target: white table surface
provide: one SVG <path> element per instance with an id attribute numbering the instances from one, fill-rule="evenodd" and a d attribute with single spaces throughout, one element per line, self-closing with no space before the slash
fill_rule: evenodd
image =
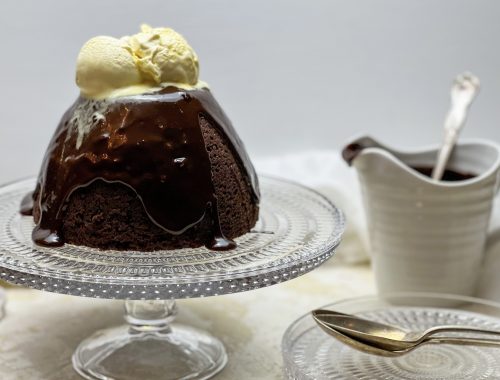
<path id="1" fill-rule="evenodd" d="M 200 299 L 182 300 L 178 302 L 179 314 L 177 320 L 209 331 L 223 341 L 229 354 L 229 364 L 215 379 L 219 380 L 250 379 L 268 380 L 282 378 L 281 339 L 286 328 L 296 319 L 314 308 L 343 298 L 375 293 L 371 271 L 368 265 L 347 266 L 339 264 L 334 258 L 316 270 L 299 278 L 271 287 L 243 293 Z M 122 323 L 122 301 L 102 300 L 67 296 L 26 289 L 12 288 L 7 291 L 8 300 L 5 319 L 0 322 L 0 380 L 67 380 L 80 379 L 71 366 L 71 355 L 79 342 L 97 330 Z"/>

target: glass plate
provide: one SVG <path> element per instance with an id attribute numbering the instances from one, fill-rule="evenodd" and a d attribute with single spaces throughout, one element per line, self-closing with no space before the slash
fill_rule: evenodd
<path id="1" fill-rule="evenodd" d="M 244 291 L 271 285 L 291 279 L 310 271 L 330 257 L 339 243 L 344 229 L 343 213 L 319 193 L 294 183 L 262 176 L 260 180 L 261 193 L 260 218 L 252 232 L 237 239 L 238 248 L 222 253 L 209 250 L 205 248 L 170 250 L 149 252 L 123 251 L 106 251 L 67 244 L 57 248 L 43 248 L 33 244 L 31 237 L 33 218 L 19 215 L 19 205 L 23 196 L 35 188 L 35 179 L 31 178 L 6 185 L 0 188 L 0 279 L 38 289 L 73 295 L 103 298 L 136 299 L 165 299 L 210 296 Z"/>
<path id="2" fill-rule="evenodd" d="M 359 352 L 343 344 L 320 329 L 308 313 L 292 324 L 285 333 L 282 344 L 286 378 L 297 380 L 314 379 L 318 380 L 327 379 L 360 379 L 369 380 L 382 379 L 389 380 L 412 379 L 418 380 L 433 379 L 465 379 L 500 379 L 500 348 L 447 345 L 427 345 L 400 357 L 392 358 L 382 357 Z M 445 324 L 474 326 L 500 330 L 500 304 L 474 298 L 448 295 L 409 293 L 394 294 L 357 298 L 330 304 L 322 308 L 354 314 L 382 322 L 416 330 L 423 330 L 433 326 Z"/>

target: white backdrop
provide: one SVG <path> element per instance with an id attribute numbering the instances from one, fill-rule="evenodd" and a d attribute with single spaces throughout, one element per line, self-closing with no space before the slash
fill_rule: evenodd
<path id="1" fill-rule="evenodd" d="M 74 79 L 74 63 L 80 47 L 90 37 L 100 34 L 119 36 L 134 33 L 143 21 L 158 26 L 171 26 L 183 34 L 196 50 L 200 58 L 202 79 L 208 82 L 238 129 L 253 157 L 316 148 L 336 149 L 353 134 L 366 131 L 394 145 L 405 147 L 436 142 L 441 138 L 441 125 L 448 106 L 450 79 L 465 69 L 473 70 L 483 81 L 483 90 L 472 110 L 464 135 L 500 139 L 500 2 L 493 0 L 346 0 L 326 1 L 254 0 L 250 1 L 202 0 L 87 0 L 83 1 L 45 0 L 2 0 L 0 6 L 0 32 L 3 37 L 0 47 L 0 182 L 36 173 L 48 141 L 61 115 L 78 94 Z"/>

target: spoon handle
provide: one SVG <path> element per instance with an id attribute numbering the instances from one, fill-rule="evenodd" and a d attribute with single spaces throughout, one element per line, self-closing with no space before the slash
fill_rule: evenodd
<path id="1" fill-rule="evenodd" d="M 426 338 L 436 334 L 446 332 L 462 332 L 475 333 L 492 335 L 496 336 L 500 336 L 500 331 L 479 328 L 467 326 L 436 326 L 425 331 L 424 337 Z"/>
<path id="2" fill-rule="evenodd" d="M 470 73 L 466 73 L 459 75 L 455 80 L 451 92 L 451 104 L 449 112 L 446 118 L 444 127 L 445 131 L 445 138 L 442 146 L 438 154 L 437 162 L 432 173 L 432 177 L 435 181 L 441 179 L 454 146 L 458 138 L 458 134 L 464 125 L 468 109 L 479 89 L 479 79 Z"/>
<path id="3" fill-rule="evenodd" d="M 421 344 L 442 344 L 465 345 L 480 346 L 493 347 L 500 347 L 500 340 L 490 339 L 474 338 L 444 337 L 431 337 L 424 340 Z"/>

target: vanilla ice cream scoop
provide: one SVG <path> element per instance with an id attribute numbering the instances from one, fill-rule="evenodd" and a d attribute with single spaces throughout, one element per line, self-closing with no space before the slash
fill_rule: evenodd
<path id="1" fill-rule="evenodd" d="M 80 88 L 83 95 L 90 97 L 97 97 L 100 95 L 105 95 L 119 88 L 136 85 L 142 82 L 141 74 L 137 66 L 128 46 L 122 41 L 113 37 L 103 36 L 99 36 L 91 39 L 83 46 L 78 56 L 77 63 L 76 83 Z"/>
<path id="2" fill-rule="evenodd" d="M 205 87 L 205 83 L 198 80 L 199 68 L 197 55 L 182 36 L 170 28 L 152 28 L 147 25 L 142 25 L 140 33 L 130 36 L 126 36 L 119 39 L 107 36 L 100 36 L 90 39 L 82 48 L 77 59 L 76 82 L 80 89 L 83 96 L 90 98 L 98 99 L 142 93 L 152 91 L 168 85 L 175 85 L 182 88 Z"/>
<path id="3" fill-rule="evenodd" d="M 172 29 L 168 28 L 152 28 L 147 25 L 141 25 L 141 32 L 132 36 L 123 38 L 130 46 L 136 60 L 136 64 L 145 78 L 157 84 L 168 82 L 179 83 L 190 85 L 195 85 L 198 80 L 198 73 L 199 69 L 198 58 L 195 52 L 183 37 Z"/>

